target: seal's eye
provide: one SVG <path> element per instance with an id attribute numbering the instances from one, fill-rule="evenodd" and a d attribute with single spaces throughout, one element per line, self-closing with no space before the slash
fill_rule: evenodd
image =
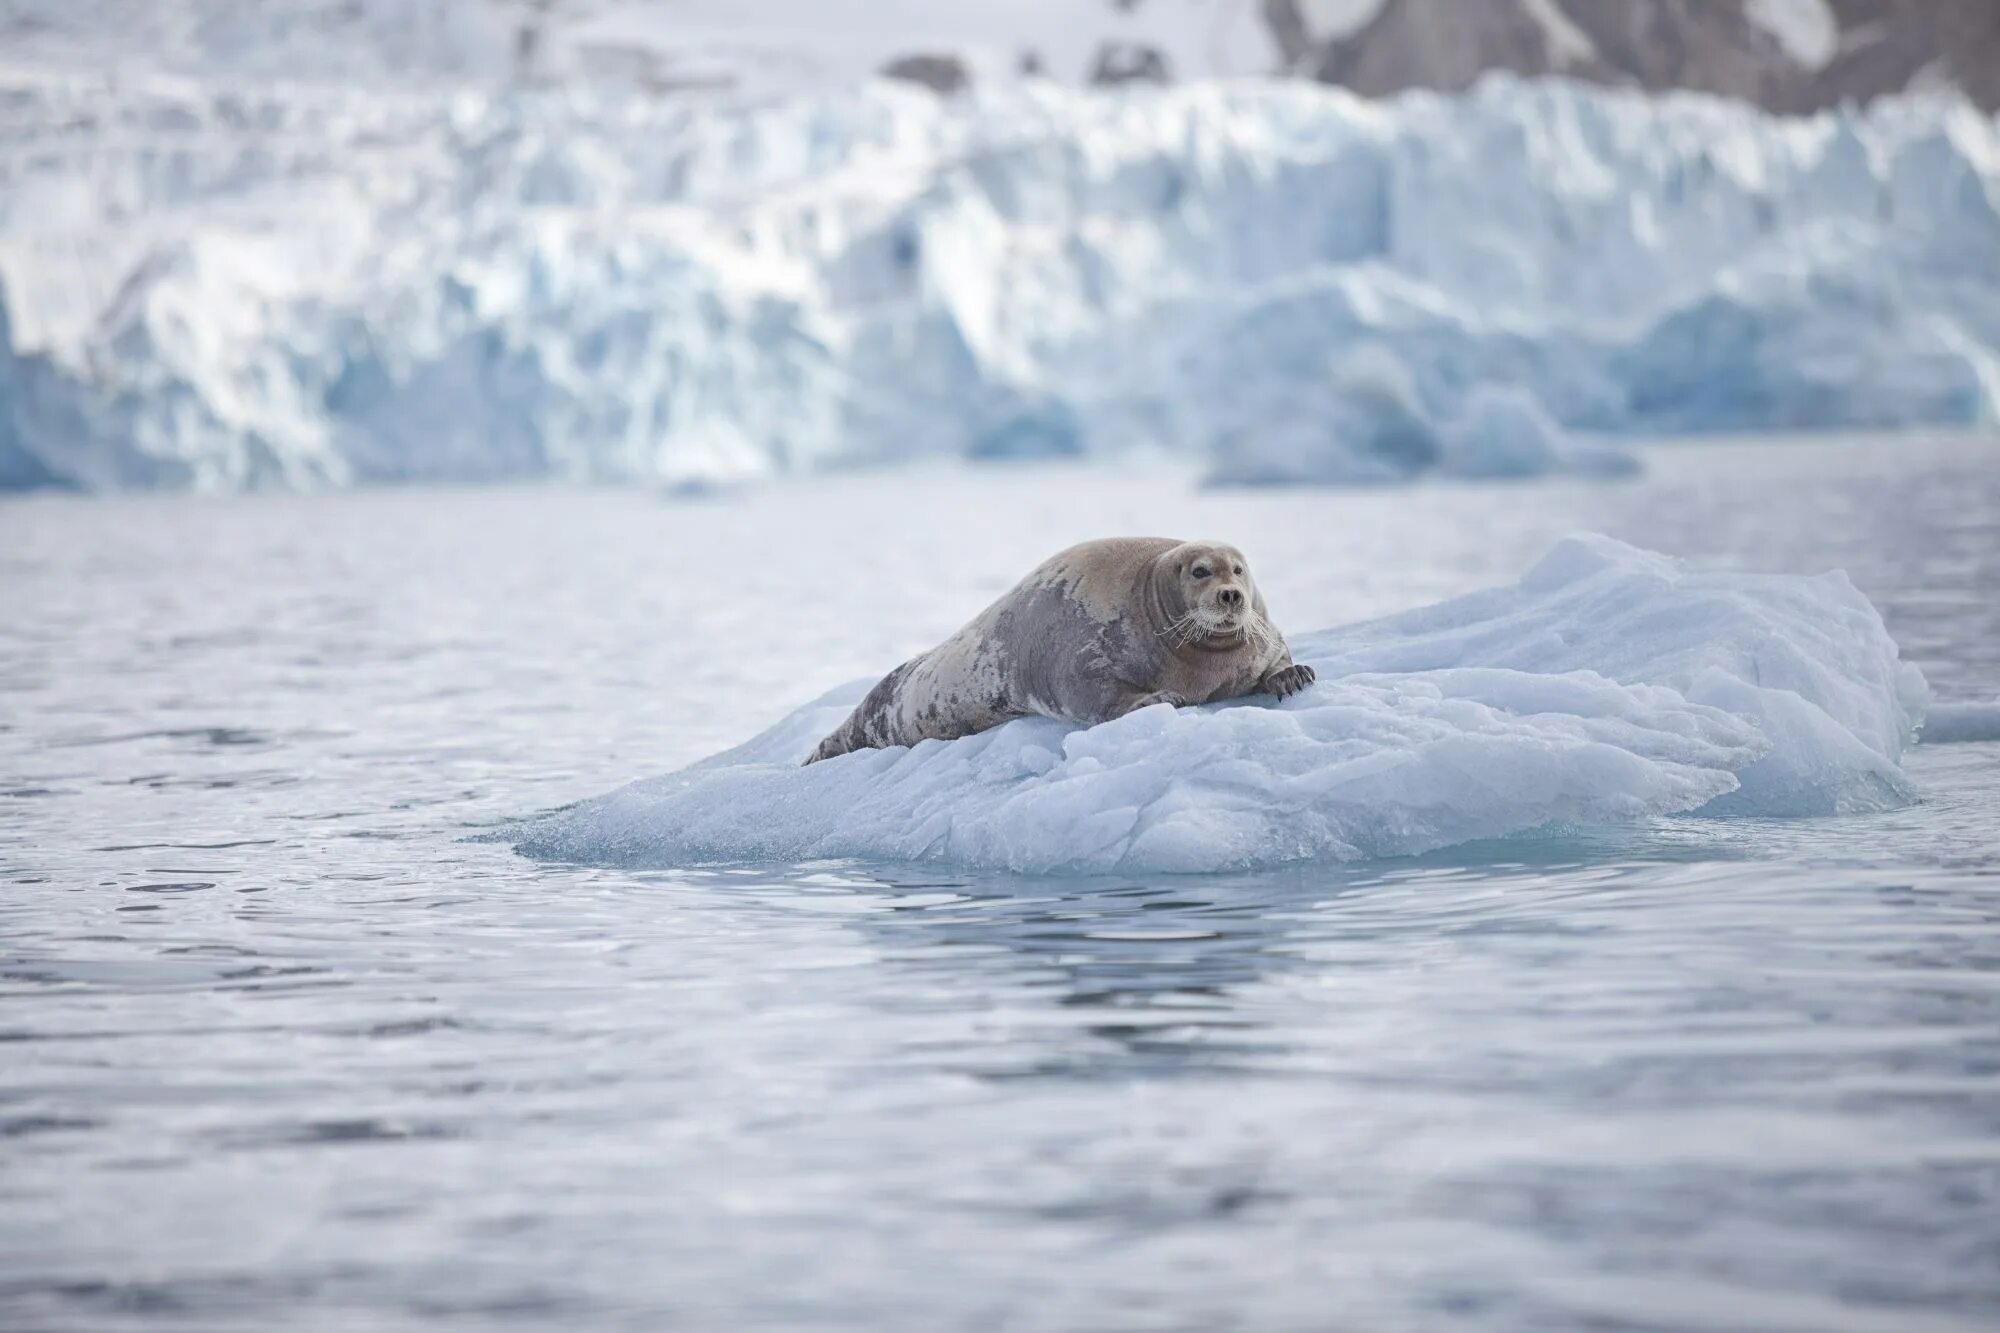
<path id="1" fill-rule="evenodd" d="M 1201 565 L 1197 565 L 1191 571 L 1192 577 L 1198 581 L 1208 579 L 1211 575 L 1211 571 L 1208 567 Z"/>
<path id="2" fill-rule="evenodd" d="M 1240 576 L 1244 573 L 1244 567 L 1240 564 L 1238 564 L 1233 567 L 1233 574 Z"/>

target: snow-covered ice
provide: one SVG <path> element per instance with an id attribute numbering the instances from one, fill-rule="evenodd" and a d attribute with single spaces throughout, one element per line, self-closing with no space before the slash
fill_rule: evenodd
<path id="1" fill-rule="evenodd" d="M 1354 480 L 1438 470 L 1477 475 L 1613 465 L 1575 435 L 1992 422 L 2000 386 L 2000 130 L 1963 102 L 1914 98 L 1798 121 L 1715 101 L 1496 80 L 1461 98 L 1417 94 L 1381 104 L 1298 83 L 1217 82 L 1104 94 L 1033 83 L 948 99 L 884 83 L 754 105 L 592 88 L 351 87 L 15 66 L 0 77 L 0 484 L 221 489 L 415 479 L 730 479 L 931 457 L 1169 453 L 1204 463 L 1223 481 Z"/>
<path id="2" fill-rule="evenodd" d="M 1086 730 L 1032 718 L 957 741 L 861 752 L 802 768 L 799 762 L 873 682 L 861 680 L 826 694 L 736 750 L 528 823 L 514 833 L 523 851 L 547 858 L 651 864 L 923 860 L 1026 872 L 1211 871 L 1305 859 L 1395 856 L 1534 830 L 1627 822 L 1674 814 L 1797 816 L 1892 808 L 1913 799 L 1898 760 L 1921 718 L 1927 692 L 1917 669 L 1901 661 L 1873 606 L 1839 573 L 1813 578 L 1696 571 L 1606 537 L 1563 540 L 1518 582 L 1383 620 L 1296 638 L 1295 656 L 1319 668 L 1321 683 L 1282 703 L 1264 697 L 1178 711 L 1161 705 Z"/>

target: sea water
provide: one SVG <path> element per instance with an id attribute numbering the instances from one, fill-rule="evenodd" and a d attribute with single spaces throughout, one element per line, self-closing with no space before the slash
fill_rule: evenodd
<path id="1" fill-rule="evenodd" d="M 1513 581 L 1563 533 L 1590 529 L 1712 569 L 1848 573 L 1945 704 L 2000 698 L 2000 457 L 1989 440 L 1865 440 L 1658 447 L 1636 480 L 1362 490 L 1203 491 L 1185 476 L 1042 467 L 858 477 L 692 499 L 596 490 L 405 491 L 313 496 L 8 500 L 0 515 L 0 1327 L 196 1329 L 473 1327 L 1977 1329 L 2000 1310 L 2000 744 L 1920 745 L 1904 757 L 1915 805 L 1818 819 L 1676 817 L 1359 862 L 1314 861 L 1232 875 L 1021 876 L 847 861 L 750 868 L 585 865 L 525 857 L 494 830 L 731 746 L 840 682 L 880 671 L 949 633 L 1054 548 L 1121 532 L 1225 538 L 1248 551 L 1277 621 L 1295 635 Z"/>

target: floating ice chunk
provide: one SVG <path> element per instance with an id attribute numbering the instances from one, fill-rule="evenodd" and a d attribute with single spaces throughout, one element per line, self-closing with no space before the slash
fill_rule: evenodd
<path id="1" fill-rule="evenodd" d="M 1495 589 L 1367 624 L 1305 636 L 1292 647 L 1326 676 L 1358 672 L 1426 672 L 1474 663 L 1531 672 L 1597 671 L 1616 681 L 1664 685 L 1695 703 L 1712 705 L 1753 723 L 1770 744 L 1769 754 L 1737 773 L 1741 788 L 1709 806 L 1709 813 L 1810 815 L 1892 807 L 1913 797 L 1899 760 L 1923 716 L 1929 693 L 1917 668 L 1902 661 L 1874 606 L 1839 572 L 1813 577 L 1697 571 L 1599 535 L 1562 540 L 1512 589 Z"/>
<path id="2" fill-rule="evenodd" d="M 1364 677 L 1331 683 L 1283 704 L 1251 703 L 1176 711 L 1162 704 L 1088 730 L 1034 718 L 961 740 L 858 753 L 802 768 L 800 734 L 830 728 L 867 687 L 864 682 L 811 709 L 812 727 L 782 724 L 783 745 L 761 739 L 748 755 L 626 788 L 525 829 L 520 846 L 536 856 L 645 863 L 788 862 L 826 858 L 931 860 L 1019 871 L 1216 870 L 1319 856 L 1346 858 L 1404 854 L 1551 824 L 1616 822 L 1695 808 L 1735 786 L 1731 772 L 1763 749 L 1754 727 L 1651 686 L 1625 687 L 1587 673 L 1548 677 L 1474 669 L 1407 677 Z"/>
<path id="3" fill-rule="evenodd" d="M 1395 856 L 1549 827 L 1627 822 L 1683 812 L 1787 814 L 1878 808 L 1910 799 L 1897 759 L 1924 702 L 1922 678 L 1902 663 L 1873 609 L 1840 575 L 1811 578 L 1698 573 L 1602 537 L 1564 541 L 1519 583 L 1374 623 L 1304 637 L 1294 650 L 1321 670 L 1321 683 L 1282 703 L 1263 697 L 1177 711 L 1160 705 L 1090 729 L 1028 718 L 961 740 L 855 753 L 804 768 L 799 762 L 873 682 L 859 681 L 827 694 L 734 751 L 528 823 L 514 832 L 522 851 L 541 857 L 643 864 L 768 863 L 830 858 L 933 861 L 1027 872 L 1210 871 L 1303 859 Z"/>

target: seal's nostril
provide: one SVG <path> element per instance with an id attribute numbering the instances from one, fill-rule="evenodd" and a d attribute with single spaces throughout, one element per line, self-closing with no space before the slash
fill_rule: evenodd
<path id="1" fill-rule="evenodd" d="M 1233 589 L 1224 589 L 1219 594 L 1219 600 L 1226 606 L 1234 607 L 1242 604 L 1243 596 L 1241 591 Z"/>

